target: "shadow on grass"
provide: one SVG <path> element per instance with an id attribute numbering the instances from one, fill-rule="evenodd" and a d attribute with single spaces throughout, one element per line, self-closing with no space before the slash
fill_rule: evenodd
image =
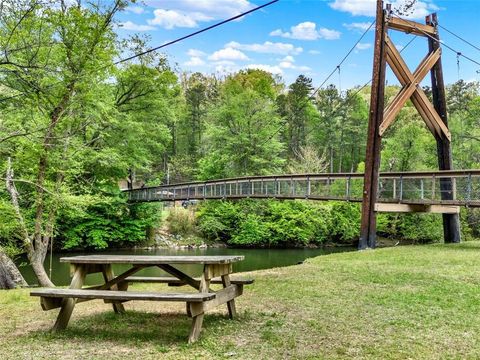
<path id="1" fill-rule="evenodd" d="M 99 342 L 113 342 L 125 345 L 148 345 L 159 346 L 174 345 L 182 347 L 187 346 L 187 342 L 192 320 L 183 313 L 163 313 L 132 311 L 127 310 L 125 314 L 116 314 L 112 312 L 106 312 L 98 314 L 73 317 L 67 329 L 59 332 L 43 331 L 32 331 L 26 336 L 40 340 L 67 340 L 73 342 L 77 341 L 94 343 Z M 232 327 L 227 325 L 232 322 L 226 315 L 218 314 L 206 314 L 204 320 L 202 334 L 219 332 L 219 328 L 222 328 L 221 333 L 228 333 Z"/>
<path id="2" fill-rule="evenodd" d="M 454 251 L 465 251 L 480 252 L 480 243 L 477 241 L 466 241 L 458 243 L 441 244 L 443 243 L 435 244 L 432 247 L 432 248 L 445 251 L 445 250 Z"/>

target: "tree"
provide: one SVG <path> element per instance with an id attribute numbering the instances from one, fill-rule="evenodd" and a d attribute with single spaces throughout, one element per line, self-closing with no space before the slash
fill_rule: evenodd
<path id="1" fill-rule="evenodd" d="M 21 227 L 23 245 L 38 281 L 43 286 L 54 286 L 45 271 L 43 264 L 49 244 L 54 235 L 59 208 L 65 204 L 62 196 L 66 191 L 67 184 L 77 175 L 77 168 L 72 164 L 79 161 L 78 150 L 74 149 L 82 139 L 81 135 L 89 134 L 91 125 L 98 117 L 92 109 L 99 110 L 98 91 L 102 89 L 102 82 L 108 78 L 108 70 L 115 54 L 113 26 L 113 16 L 128 3 L 119 0 L 110 5 L 92 4 L 82 7 L 80 2 L 71 6 L 63 1 L 53 7 L 42 2 L 22 1 L 9 1 L 7 5 L 10 11 L 0 13 L 0 37 L 4 51 L 4 59 L 1 64 L 2 71 L 0 81 L 6 88 L 20 92 L 21 98 L 15 98 L 11 109 L 25 131 L 36 133 L 28 139 L 21 138 L 5 150 L 13 161 L 13 165 L 7 167 L 7 189 L 17 213 L 17 219 Z M 22 179 L 27 179 L 34 185 L 29 188 L 16 186 L 13 171 L 14 166 Z M 94 128 L 102 124 L 95 123 Z"/>
<path id="2" fill-rule="evenodd" d="M 337 145 L 339 141 L 339 136 L 341 128 L 341 120 L 344 116 L 343 112 L 344 108 L 342 107 L 343 99 L 334 85 L 330 85 L 325 89 L 321 89 L 317 94 L 315 103 L 320 116 L 319 127 L 317 131 L 312 134 L 314 144 L 318 146 L 326 149 L 329 165 L 329 171 L 334 173 L 335 165 L 335 157 L 336 153 L 339 149 Z"/>
<path id="3" fill-rule="evenodd" d="M 265 72 L 252 71 L 248 72 L 241 72 L 228 78 L 220 88 L 220 101 L 208 112 L 208 122 L 205 145 L 203 152 L 205 156 L 199 160 L 199 175 L 201 179 L 206 179 L 245 175 L 258 175 L 279 172 L 283 163 L 281 156 L 283 149 L 283 144 L 279 141 L 280 119 L 277 114 L 274 100 L 271 99 L 271 92 L 264 84 L 271 84 Z M 248 74 L 252 75 L 254 79 L 249 79 Z"/>
<path id="4" fill-rule="evenodd" d="M 288 145 L 288 154 L 290 158 L 297 158 L 300 153 L 300 149 L 306 146 L 308 129 L 316 115 L 309 98 L 310 93 L 313 89 L 312 80 L 304 75 L 300 75 L 293 84 L 289 85 L 289 92 L 285 95 L 280 95 L 277 100 L 277 104 L 279 108 L 280 113 L 285 120 L 286 124 L 284 134 L 285 140 Z"/>

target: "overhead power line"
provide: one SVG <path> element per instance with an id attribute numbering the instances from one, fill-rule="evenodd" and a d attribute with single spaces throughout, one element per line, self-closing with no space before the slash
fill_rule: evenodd
<path id="1" fill-rule="evenodd" d="M 310 100 L 312 100 L 318 92 L 327 82 L 340 68 L 342 65 L 363 39 L 370 30 L 376 21 L 374 20 L 370 25 L 363 33 L 360 37 L 348 51 L 346 54 L 322 82 L 304 102 L 300 105 L 299 110 L 300 111 L 306 107 Z M 284 128 L 287 122 L 282 122 L 284 123 L 268 137 L 266 141 L 262 142 L 261 145 L 262 146 L 268 142 Z M 244 152 L 241 157 L 247 156 Z M 363 89 L 366 85 L 361 88 Z"/>
<path id="2" fill-rule="evenodd" d="M 271 5 L 279 1 L 280 0 L 273 0 L 250 10 L 217 23 L 177 39 L 166 43 L 162 45 L 152 48 L 129 57 L 119 60 L 114 63 L 116 65 L 122 63 L 158 50 L 184 40 L 222 25 L 240 18 L 251 13 Z"/>
<path id="3" fill-rule="evenodd" d="M 258 11 L 279 1 L 280 0 L 273 0 L 266 3 L 234 16 L 199 30 L 176 39 L 168 42 L 159 46 L 154 47 L 128 57 L 116 61 L 112 64 L 116 65 L 132 60 L 136 58 L 158 50 L 182 41 L 189 38 L 210 30 L 230 22 L 238 19 L 251 13 Z M 19 97 L 26 94 L 26 92 L 21 92 L 21 93 L 0 99 L 0 103 L 11 99 Z M 105 69 L 108 65 L 93 70 L 92 72 L 86 73 L 81 76 L 77 77 L 77 80 L 89 74 L 94 73 L 102 69 Z M 63 82 L 61 81 L 57 82 L 57 83 L 50 85 L 47 89 L 52 87 Z"/>

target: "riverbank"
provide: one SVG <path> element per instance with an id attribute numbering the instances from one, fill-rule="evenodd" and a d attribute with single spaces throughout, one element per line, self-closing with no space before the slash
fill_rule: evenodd
<path id="1" fill-rule="evenodd" d="M 255 278 L 255 284 L 248 287 L 238 301 L 239 317 L 234 321 L 227 320 L 224 310 L 206 315 L 204 330 L 200 342 L 190 346 L 185 341 L 189 323 L 181 304 L 163 304 L 135 302 L 126 304 L 128 312 L 125 316 L 115 316 L 109 305 L 98 302 L 78 305 L 68 330 L 58 334 L 48 332 L 57 312 L 42 312 L 37 299 L 30 298 L 27 290 L 1 291 L 0 299 L 0 330 L 2 334 L 1 359 L 36 358 L 154 358 L 171 359 L 216 358 L 262 359 L 267 358 L 369 358 L 397 359 L 480 358 L 480 242 L 467 242 L 459 245 L 445 245 L 405 246 L 371 251 L 339 253 L 308 259 L 301 265 L 250 272 L 247 276 Z M 153 285 L 135 285 L 136 289 L 150 287 Z"/>

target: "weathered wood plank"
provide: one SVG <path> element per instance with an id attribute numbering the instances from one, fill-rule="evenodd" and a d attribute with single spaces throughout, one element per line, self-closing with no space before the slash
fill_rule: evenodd
<path id="1" fill-rule="evenodd" d="M 61 305 L 61 309 L 57 317 L 57 319 L 53 327 L 53 331 L 65 329 L 68 324 L 76 302 L 76 298 L 64 298 Z M 73 277 L 71 282 L 69 291 L 78 291 L 83 285 L 85 278 L 86 274 L 85 269 L 82 265 L 77 266 Z M 53 288 L 49 290 L 54 290 Z"/>
<path id="2" fill-rule="evenodd" d="M 175 277 L 181 281 L 189 285 L 198 290 L 200 289 L 200 280 L 197 280 L 193 278 L 179 270 L 170 265 L 165 264 L 163 265 L 158 265 L 158 267 Z"/>
<path id="3" fill-rule="evenodd" d="M 375 211 L 378 212 L 410 213 L 414 212 L 429 213 L 454 214 L 458 214 L 460 211 L 460 207 L 451 205 L 431 205 L 409 204 L 385 203 L 375 203 Z"/>
<path id="4" fill-rule="evenodd" d="M 228 264 L 244 260 L 244 256 L 237 255 L 233 256 L 167 256 L 145 255 L 140 256 L 136 255 L 83 255 L 85 256 L 62 257 L 59 262 L 64 262 L 78 264 L 112 264 L 116 263 L 127 264 L 149 265 L 168 264 Z"/>
<path id="5" fill-rule="evenodd" d="M 210 310 L 220 305 L 222 305 L 231 301 L 237 297 L 243 294 L 243 285 L 229 285 L 229 286 L 220 290 L 215 293 L 216 295 L 215 299 L 201 303 L 188 303 L 188 312 L 189 316 L 195 316 Z"/>
<path id="6" fill-rule="evenodd" d="M 120 275 L 109 281 L 105 284 L 88 287 L 82 288 L 89 290 L 104 290 L 115 284 L 118 286 L 118 290 L 126 291 L 128 288 L 128 282 L 124 280 L 129 276 L 129 275 L 139 271 L 145 267 L 143 266 L 136 266 L 126 271 Z M 62 305 L 62 298 L 43 298 L 42 296 L 41 301 L 42 310 L 46 311 L 61 307 Z M 93 300 L 91 299 L 77 299 L 75 303 L 80 303 Z"/>
<path id="7" fill-rule="evenodd" d="M 387 24 L 388 28 L 399 31 L 404 32 L 408 34 L 414 34 L 420 36 L 435 35 L 435 28 L 431 26 L 408 20 L 403 19 L 396 17 L 389 17 Z"/>
<path id="8" fill-rule="evenodd" d="M 203 321 L 204 316 L 204 312 L 200 312 L 197 314 L 193 315 L 192 324 L 188 340 L 189 343 L 193 343 L 198 340 L 201 332 Z M 203 275 L 200 281 L 199 289 L 200 293 L 209 291 L 210 283 L 210 279 L 208 276 L 210 272 L 210 267 L 215 265 L 205 264 L 204 267 Z M 188 315 L 192 314 L 187 310 Z M 215 296 L 216 298 L 216 293 Z M 188 309 L 188 304 L 187 307 Z"/>
<path id="9" fill-rule="evenodd" d="M 211 280 L 211 279 L 228 274 L 229 274 L 233 271 L 232 264 L 211 264 L 206 267 L 206 270 L 205 277 Z"/>
<path id="10" fill-rule="evenodd" d="M 132 276 L 125 279 L 126 282 L 135 283 L 164 283 L 168 284 L 172 286 L 182 286 L 187 284 L 183 281 L 173 277 L 148 277 Z M 255 283 L 253 279 L 237 279 L 230 279 L 231 284 L 239 284 L 247 285 Z M 222 284 L 222 278 L 211 278 L 211 284 Z M 195 280 L 200 281 L 200 278 L 194 278 Z"/>
<path id="11" fill-rule="evenodd" d="M 169 293 L 147 292 L 122 291 L 106 290 L 65 289 L 50 288 L 32 290 L 30 295 L 48 298 L 81 299 L 103 299 L 125 301 L 136 300 L 159 301 L 201 302 L 211 300 L 215 298 L 217 294 L 204 292 L 194 293 Z"/>
<path id="12" fill-rule="evenodd" d="M 107 264 L 105 265 L 101 265 L 102 267 L 102 272 L 105 282 L 107 283 L 115 278 L 113 271 L 112 265 L 111 264 Z M 115 313 L 125 313 L 125 310 L 123 304 L 113 302 L 112 305 Z M 117 291 L 119 290 L 117 285 L 116 283 L 109 286 L 108 287 L 109 289 L 113 291 Z"/>
<path id="13" fill-rule="evenodd" d="M 200 335 L 202 328 L 204 313 L 201 313 L 201 314 L 194 316 L 192 320 L 192 324 L 190 332 L 188 339 L 188 343 L 192 344 L 193 343 L 197 341 Z"/>
<path id="14" fill-rule="evenodd" d="M 227 301 L 227 307 L 229 314 L 230 319 L 233 319 L 236 315 L 236 309 L 235 300 L 233 299 L 229 300 L 231 301 Z M 228 288 L 231 286 L 231 282 L 228 273 L 227 275 L 223 275 L 221 276 L 224 289 Z"/>

